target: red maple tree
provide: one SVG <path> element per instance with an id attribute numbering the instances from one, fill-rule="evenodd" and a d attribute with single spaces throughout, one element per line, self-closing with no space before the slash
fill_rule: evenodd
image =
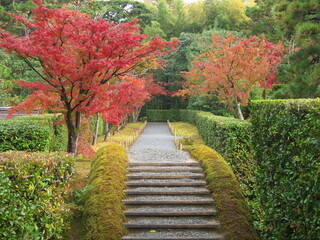
<path id="1" fill-rule="evenodd" d="M 258 84 L 264 88 L 270 88 L 275 82 L 275 70 L 281 59 L 281 55 L 284 49 L 283 45 L 279 44 L 274 44 L 266 40 L 264 36 L 259 37 L 253 36 L 242 39 L 230 35 L 224 39 L 217 35 L 212 35 L 213 42 L 209 50 L 201 55 L 193 62 L 192 71 L 186 73 L 187 84 L 186 82 L 187 89 L 182 91 L 182 93 L 188 93 L 192 95 L 199 95 L 209 93 L 218 96 L 219 99 L 223 101 L 237 113 L 238 117 L 243 120 L 243 115 L 239 104 L 247 104 L 253 86 Z"/>
<path id="2" fill-rule="evenodd" d="M 108 121 L 116 121 L 123 112 L 123 107 L 120 102 L 115 99 L 128 102 L 128 83 L 122 80 L 135 69 L 144 65 L 157 64 L 155 59 L 169 51 L 175 46 L 177 41 L 166 42 L 159 38 L 153 38 L 147 44 L 141 41 L 147 37 L 139 33 L 139 28 L 136 21 L 115 25 L 104 20 L 96 21 L 92 19 L 87 15 L 79 12 L 63 9 L 48 9 L 43 5 L 41 0 L 33 0 L 37 6 L 33 11 L 33 20 L 29 21 L 18 15 L 10 15 L 22 23 L 30 30 L 29 36 L 17 37 L 0 28 L 0 48 L 18 56 L 43 79 L 39 82 L 20 82 L 21 88 L 28 88 L 33 90 L 28 99 L 14 108 L 15 111 L 36 109 L 43 110 L 60 110 L 64 115 L 68 130 L 68 152 L 76 153 L 81 120 L 81 115 L 90 115 L 101 113 L 108 118 Z M 39 63 L 42 69 L 38 70 L 34 65 L 35 62 Z M 112 117 L 109 111 L 113 112 Z"/>

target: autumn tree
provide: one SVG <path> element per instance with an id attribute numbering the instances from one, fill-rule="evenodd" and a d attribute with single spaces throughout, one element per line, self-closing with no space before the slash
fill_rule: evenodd
<path id="1" fill-rule="evenodd" d="M 16 106 L 14 110 L 30 110 L 34 108 L 41 110 L 60 110 L 64 115 L 66 124 L 68 128 L 68 152 L 76 153 L 82 115 L 94 115 L 98 113 L 108 113 L 104 118 L 116 119 L 121 112 L 116 110 L 121 108 L 114 99 L 120 97 L 127 98 L 124 90 L 128 84 L 121 80 L 136 68 L 151 61 L 155 62 L 155 58 L 162 55 L 177 43 L 175 41 L 165 42 L 158 38 L 153 38 L 147 45 L 141 42 L 147 36 L 139 34 L 139 28 L 136 21 L 116 25 L 103 20 L 97 21 L 92 20 L 89 16 L 76 11 L 57 9 L 49 9 L 44 6 L 41 1 L 35 1 L 37 7 L 33 11 L 33 20 L 29 21 L 18 15 L 11 15 L 17 20 L 23 23 L 30 31 L 30 35 L 22 37 L 17 37 L 4 30 L 0 31 L 0 47 L 13 54 L 18 56 L 41 77 L 42 81 L 32 82 L 20 82 L 20 87 L 32 89 L 32 93 L 26 101 Z M 33 66 L 32 61 L 38 62 L 42 68 L 41 72 Z M 114 109 L 114 115 L 109 113 Z"/>
<path id="2" fill-rule="evenodd" d="M 263 87 L 270 87 L 275 80 L 275 68 L 280 60 L 280 56 L 283 50 L 282 45 L 278 45 L 268 42 L 264 37 L 260 38 L 253 36 L 248 38 L 240 39 L 234 36 L 229 36 L 224 39 L 217 35 L 212 35 L 213 43 L 207 52 L 200 55 L 193 63 L 193 69 L 186 73 L 187 85 L 187 92 L 193 95 L 212 94 L 218 96 L 218 98 L 228 104 L 235 112 L 239 119 L 244 119 L 240 106 L 242 104 L 246 105 L 248 102 L 249 95 L 254 85 L 259 84 Z"/>

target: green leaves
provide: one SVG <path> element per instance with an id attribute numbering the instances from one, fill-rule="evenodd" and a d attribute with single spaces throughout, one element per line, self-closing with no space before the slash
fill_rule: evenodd
<path id="1" fill-rule="evenodd" d="M 18 239 L 43 239 L 60 238 L 63 225 L 63 210 L 62 206 L 63 202 L 61 195 L 65 188 L 68 180 L 74 172 L 74 162 L 73 157 L 64 153 L 37 153 L 15 152 L 0 153 L 0 238 L 9 240 Z"/>
<path id="2" fill-rule="evenodd" d="M 261 209 L 260 229 L 265 239 L 316 239 L 320 237 L 320 231 L 319 227 L 320 217 L 319 213 L 320 205 L 318 200 L 320 196 L 319 178 L 320 140 L 320 115 L 319 111 L 320 107 L 320 99 L 303 99 L 297 100 L 253 101 L 251 109 L 252 115 L 252 125 L 253 139 L 255 154 L 254 152 L 255 161 L 259 167 L 255 181 L 257 185 L 258 196 L 257 203 Z"/>
<path id="3" fill-rule="evenodd" d="M 65 151 L 67 142 L 67 134 L 65 126 L 59 125 L 55 125 L 55 123 L 59 118 L 53 115 L 47 114 L 45 115 L 32 115 L 14 118 L 14 119 L 2 121 L 0 123 L 0 151 L 6 151 L 10 150 L 25 151 L 35 152 L 40 151 Z"/>

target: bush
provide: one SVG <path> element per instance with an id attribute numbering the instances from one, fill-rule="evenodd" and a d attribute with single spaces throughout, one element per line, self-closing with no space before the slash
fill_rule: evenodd
<path id="1" fill-rule="evenodd" d="M 320 152 L 320 99 L 312 100 L 284 100 L 262 101 L 253 101 L 251 105 L 253 138 L 255 153 L 254 157 L 259 169 L 256 179 L 258 194 L 258 203 L 261 208 L 261 227 L 263 239 L 320 239 L 320 216 L 319 212 L 320 206 L 320 185 L 319 178 L 320 170 L 319 166 Z"/>
<path id="2" fill-rule="evenodd" d="M 125 196 L 124 192 L 125 186 L 125 181 L 127 172 L 126 168 L 128 167 L 125 149 L 119 145 L 115 144 L 111 144 L 99 149 L 92 162 L 91 169 L 89 176 L 88 183 L 90 187 L 88 191 L 84 209 L 84 225 L 86 230 L 84 239 L 89 240 L 116 240 L 121 239 L 125 232 L 125 229 L 123 225 L 124 217 L 123 211 L 125 207 L 122 200 Z"/>
<path id="3" fill-rule="evenodd" d="M 9 120 L 0 121 L 0 152 L 11 150 L 36 152 L 39 151 L 66 151 L 67 145 L 67 131 L 66 126 L 62 125 L 58 125 L 54 124 L 60 119 L 56 116 L 51 114 L 47 114 L 43 115 L 30 115 L 21 117 L 17 117 Z"/>
<path id="4" fill-rule="evenodd" d="M 152 109 L 148 109 L 146 110 L 147 116 L 147 120 L 150 122 L 165 122 L 169 119 L 171 121 L 180 121 L 180 110 L 176 109 L 168 110 L 160 110 Z"/>
<path id="5" fill-rule="evenodd" d="M 189 148 L 190 154 L 196 159 L 200 161 L 200 163 L 204 170 L 209 189 L 215 202 L 215 206 L 218 212 L 218 216 L 221 223 L 222 231 L 226 239 L 231 240 L 248 239 L 252 240 L 259 239 L 257 234 L 253 226 L 250 211 L 246 204 L 241 188 L 232 170 L 225 160 L 214 150 L 204 145 L 194 145 Z"/>
<path id="6" fill-rule="evenodd" d="M 230 165 L 237 177 L 237 178 L 249 202 L 254 198 L 254 180 L 253 180 L 256 170 L 256 166 L 253 160 L 253 152 L 251 140 L 251 131 L 249 122 L 227 117 L 217 116 L 207 112 L 188 110 L 181 110 L 181 120 L 193 124 L 197 126 L 199 133 L 202 137 L 206 145 L 214 149 L 221 154 Z"/>
<path id="7" fill-rule="evenodd" d="M 65 225 L 63 219 L 64 215 L 63 208 L 63 197 L 68 180 L 72 174 L 74 169 L 74 160 L 70 155 L 59 153 L 38 153 L 16 152 L 6 152 L 0 154 L 0 239 L 12 240 L 15 239 L 61 239 L 61 234 Z"/>

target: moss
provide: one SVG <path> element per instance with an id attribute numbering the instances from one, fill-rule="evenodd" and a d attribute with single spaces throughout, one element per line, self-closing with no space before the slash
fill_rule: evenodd
<path id="1" fill-rule="evenodd" d="M 221 223 L 222 230 L 226 240 L 254 240 L 259 238 L 253 226 L 250 211 L 246 204 L 241 188 L 232 170 L 225 160 L 214 150 L 204 145 L 194 145 L 189 148 L 189 152 L 195 159 L 199 160 L 201 165 L 204 169 L 209 190 L 212 192 L 212 196 L 215 202 L 215 205 L 218 211 L 218 216 Z"/>
<path id="2" fill-rule="evenodd" d="M 125 207 L 121 200 L 125 197 L 124 192 L 125 186 L 124 182 L 126 178 L 127 168 L 128 167 L 125 149 L 119 145 L 115 144 L 111 144 L 99 149 L 92 162 L 91 169 L 88 180 L 88 183 L 91 187 L 87 194 L 84 211 L 85 240 L 119 240 L 125 232 L 125 229 L 123 225 L 124 217 L 123 211 Z"/>

